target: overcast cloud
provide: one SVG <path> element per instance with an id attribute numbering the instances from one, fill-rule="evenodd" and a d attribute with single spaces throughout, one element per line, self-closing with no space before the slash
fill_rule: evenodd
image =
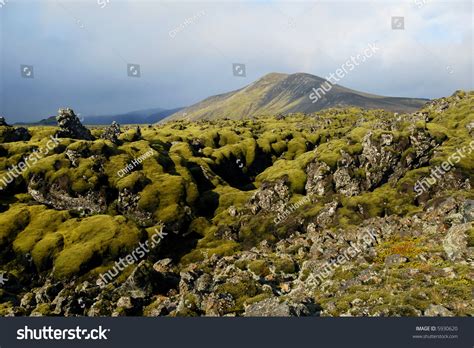
<path id="1" fill-rule="evenodd" d="M 324 77 L 333 72 L 353 55 L 358 53 L 375 41 L 380 49 L 374 57 L 348 74 L 340 83 L 346 87 L 380 95 L 434 98 L 449 95 L 458 89 L 473 89 L 473 19 L 471 1 L 443 1 L 417 0 L 400 2 L 320 1 L 292 2 L 262 1 L 200 1 L 182 2 L 106 0 L 58 1 L 42 1 L 10 0 L 0 9 L 1 37 L 0 113 L 12 122 L 37 120 L 56 113 L 58 108 L 68 106 L 85 115 L 118 113 L 154 107 L 172 108 L 189 105 L 209 96 L 240 88 L 271 72 L 295 73 L 304 72 Z M 247 78 L 233 77 L 231 63 L 246 63 Z M 391 16 L 405 16 L 405 30 L 391 30 Z M 141 78 L 127 77 L 127 63 L 141 64 Z M 25 79 L 20 76 L 20 64 L 34 65 L 34 79 Z M 194 18 L 191 24 L 186 18 Z"/>

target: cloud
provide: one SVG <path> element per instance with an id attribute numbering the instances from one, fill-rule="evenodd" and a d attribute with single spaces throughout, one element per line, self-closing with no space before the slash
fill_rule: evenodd
<path id="1" fill-rule="evenodd" d="M 0 112 L 14 121 L 35 120 L 55 113 L 58 107 L 71 106 L 84 115 L 120 112 L 153 107 L 174 107 L 188 105 L 209 96 L 239 88 L 270 72 L 306 72 L 325 77 L 353 55 L 358 53 L 371 42 L 376 42 L 381 49 L 370 61 L 348 74 L 340 84 L 371 93 L 397 96 L 438 97 L 450 94 L 457 89 L 473 89 L 472 4 L 468 1 L 427 1 L 420 9 L 416 1 L 395 2 L 323 1 L 290 2 L 264 1 L 249 1 L 173 2 L 112 0 L 103 8 L 95 1 L 66 2 L 56 1 L 39 3 L 19 0 L 2 9 L 2 95 Z M 35 65 L 35 79 L 28 81 L 19 77 L 19 64 Z M 140 64 L 142 76 L 139 80 L 127 76 L 126 63 Z M 246 63 L 247 78 L 237 78 L 232 75 L 232 63 Z M 405 30 L 391 30 L 391 16 L 405 16 Z"/>

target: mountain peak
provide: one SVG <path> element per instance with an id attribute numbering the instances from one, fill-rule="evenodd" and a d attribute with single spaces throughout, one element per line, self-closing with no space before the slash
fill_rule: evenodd
<path id="1" fill-rule="evenodd" d="M 274 72 L 267 74 L 262 77 L 255 82 L 264 81 L 281 81 L 286 79 L 298 81 L 297 80 L 325 81 L 326 80 L 318 76 L 307 73 L 300 72 L 296 73 L 289 74 L 283 73 Z"/>
<path id="2" fill-rule="evenodd" d="M 269 80 L 280 79 L 285 78 L 289 76 L 289 74 L 274 72 L 270 73 L 269 73 L 260 78 L 259 80 Z"/>
<path id="3" fill-rule="evenodd" d="M 327 108 L 353 106 L 368 109 L 382 109 L 395 112 L 413 112 L 417 110 L 428 101 L 427 99 L 397 98 L 373 95 L 349 89 L 336 84 L 332 85 L 323 84 L 327 79 L 306 73 L 297 73 L 289 74 L 273 72 L 264 76 L 243 88 L 238 90 L 210 97 L 173 115 L 169 119 L 177 119 L 182 118 L 184 113 L 189 120 L 227 118 L 238 119 L 266 114 L 285 114 L 298 112 L 311 113 Z M 322 84 L 325 89 L 321 88 Z"/>

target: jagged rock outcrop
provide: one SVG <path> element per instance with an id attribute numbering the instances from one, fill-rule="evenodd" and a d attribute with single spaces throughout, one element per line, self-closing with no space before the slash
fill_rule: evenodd
<path id="1" fill-rule="evenodd" d="M 431 317 L 451 317 L 453 316 L 452 312 L 448 310 L 448 309 L 441 305 L 436 305 L 432 304 L 425 310 L 424 315 L 424 316 Z"/>
<path id="2" fill-rule="evenodd" d="M 331 168 L 324 162 L 316 160 L 309 164 L 306 170 L 308 179 L 307 180 L 305 187 L 306 192 L 312 194 L 323 196 L 328 193 L 332 191 L 333 185 Z"/>
<path id="3" fill-rule="evenodd" d="M 140 200 L 140 195 L 137 194 L 126 188 L 119 192 L 117 204 L 119 211 L 125 215 L 133 219 L 138 222 L 142 226 L 149 226 L 153 225 L 153 215 L 150 213 L 143 210 L 138 207 L 138 204 Z"/>
<path id="4" fill-rule="evenodd" d="M 28 193 L 38 202 L 55 208 L 59 210 L 69 210 L 77 212 L 82 216 L 104 213 L 107 209 L 105 193 L 91 190 L 84 194 L 75 194 L 73 197 L 64 186 L 59 183 L 48 185 L 44 180 L 39 177 L 33 176 L 30 180 L 28 186 Z"/>
<path id="5" fill-rule="evenodd" d="M 461 211 L 463 218 L 463 222 L 467 223 L 469 222 L 473 222 L 474 220 L 474 200 L 470 199 L 468 200 L 467 200 L 463 206 Z"/>
<path id="6" fill-rule="evenodd" d="M 473 135 L 474 131 L 474 121 L 473 121 L 468 124 L 466 126 L 467 129 L 470 134 Z"/>
<path id="7" fill-rule="evenodd" d="M 281 212 L 285 207 L 290 197 L 290 193 L 287 179 L 283 178 L 275 182 L 264 182 L 259 190 L 252 196 L 247 205 L 253 214 L 255 214 L 262 210 L 265 211 L 274 211 Z"/>
<path id="8" fill-rule="evenodd" d="M 113 121 L 111 125 L 105 129 L 101 136 L 102 139 L 105 139 L 110 141 L 115 144 L 119 144 L 119 140 L 118 138 L 122 132 L 121 131 L 120 126 L 117 122 Z"/>
<path id="9" fill-rule="evenodd" d="M 340 150 L 340 157 L 334 170 L 329 165 L 317 159 L 310 163 L 306 168 L 307 178 L 305 188 L 307 193 L 323 196 L 330 193 L 338 193 L 348 197 L 358 195 L 362 192 L 370 191 L 388 182 L 397 180 L 410 170 L 424 165 L 429 161 L 432 150 L 437 143 L 426 131 L 414 130 L 408 138 L 394 139 L 393 133 L 384 133 L 377 135 L 370 131 L 365 135 L 362 141 L 362 150 L 360 155 L 351 155 L 344 150 Z"/>
<path id="10" fill-rule="evenodd" d="M 274 297 L 270 297 L 264 300 L 251 304 L 247 306 L 243 315 L 247 317 L 284 317 L 295 316 L 299 317 L 306 316 L 320 316 L 321 307 L 315 303 L 313 299 L 304 294 L 290 294 L 284 298 Z"/>
<path id="11" fill-rule="evenodd" d="M 70 138 L 84 140 L 94 140 L 94 138 L 89 130 L 85 127 L 84 127 L 79 119 L 75 114 L 73 110 L 69 108 L 59 109 L 58 114 L 56 118 L 58 125 L 60 129 L 57 133 L 57 136 L 63 138 Z"/>
<path id="12" fill-rule="evenodd" d="M 467 224 L 457 225 L 453 226 L 447 231 L 446 236 L 443 240 L 443 247 L 447 255 L 450 260 L 455 261 L 463 260 L 467 251 L 467 233 L 472 227 L 472 223 L 465 223 Z"/>
<path id="13" fill-rule="evenodd" d="M 28 141 L 32 137 L 27 129 L 23 127 L 19 127 L 15 128 L 7 123 L 4 117 L 0 117 L 0 143 L 16 142 L 21 141 Z"/>

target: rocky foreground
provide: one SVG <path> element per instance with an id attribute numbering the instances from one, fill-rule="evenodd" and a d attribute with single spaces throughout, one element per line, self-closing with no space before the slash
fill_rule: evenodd
<path id="1" fill-rule="evenodd" d="M 353 108 L 325 110 L 311 115 L 296 114 L 261 117 L 255 119 L 188 122 L 179 121 L 145 127 L 121 127 L 116 123 L 106 128 L 85 128 L 70 109 L 59 110 L 58 127 L 14 128 L 0 117 L 0 316 L 120 316 L 124 315 L 173 316 L 468 316 L 474 315 L 473 291 L 474 209 L 474 92 L 458 92 L 450 97 L 432 101 L 417 113 L 399 114 Z"/>

